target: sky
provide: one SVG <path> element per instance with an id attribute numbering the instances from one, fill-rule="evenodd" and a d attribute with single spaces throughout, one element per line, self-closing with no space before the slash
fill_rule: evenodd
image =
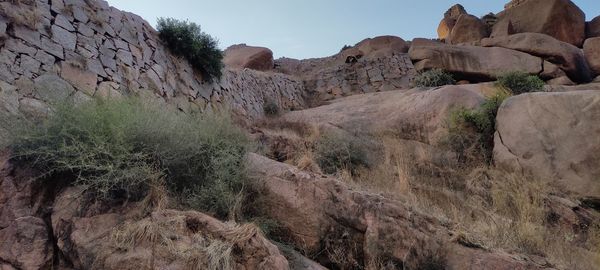
<path id="1" fill-rule="evenodd" d="M 234 44 L 245 43 L 249 45 L 267 47 L 273 50 L 275 58 L 284 57 L 302 59 L 329 56 L 335 54 L 345 45 L 353 45 L 366 38 L 384 35 L 393 35 L 409 40 L 417 37 L 436 38 L 437 27 L 445 11 L 454 4 L 461 3 L 469 13 L 480 17 L 490 12 L 498 13 L 509 0 L 337 0 L 149 0 L 108 0 L 109 4 L 119 9 L 140 15 L 155 27 L 157 18 L 162 17 L 170 17 L 183 20 L 187 19 L 201 25 L 203 31 L 218 39 L 222 49 Z M 600 0 L 571 0 L 586 13 L 586 21 L 600 15 Z"/>

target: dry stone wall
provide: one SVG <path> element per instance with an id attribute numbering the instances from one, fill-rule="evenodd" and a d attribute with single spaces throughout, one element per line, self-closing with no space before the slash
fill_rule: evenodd
<path id="1" fill-rule="evenodd" d="M 276 102 L 285 109 L 304 107 L 303 83 L 295 78 L 284 74 L 265 73 L 251 70 L 225 70 L 220 82 L 206 83 L 185 60 L 174 57 L 161 43 L 155 30 L 139 16 L 110 7 L 106 1 L 86 0 L 20 0 L 0 2 L 0 110 L 14 114 L 45 115 L 51 102 L 70 99 L 80 102 L 96 97 L 119 96 L 131 94 L 157 99 L 173 105 L 184 111 L 199 111 L 227 109 L 249 118 L 262 116 L 262 105 L 267 98 Z"/>
<path id="2" fill-rule="evenodd" d="M 301 60 L 286 58 L 275 60 L 275 70 L 282 73 L 294 75 L 302 79 L 305 83 L 305 87 L 307 91 L 316 93 L 327 99 L 354 94 L 408 88 L 412 79 L 416 73 L 408 54 L 394 52 L 379 56 L 356 56 L 342 52 L 332 57 Z"/>

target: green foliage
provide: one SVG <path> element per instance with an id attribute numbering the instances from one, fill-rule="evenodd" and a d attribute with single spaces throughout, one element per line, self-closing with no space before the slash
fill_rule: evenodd
<path id="1" fill-rule="evenodd" d="M 218 41 L 211 36 L 201 31 L 201 27 L 193 22 L 181 21 L 170 18 L 159 18 L 157 28 L 160 37 L 173 54 L 183 57 L 188 60 L 193 67 L 200 71 L 205 78 L 209 81 L 213 78 L 219 79 L 222 74 L 222 66 L 223 53 L 218 47 Z"/>
<path id="2" fill-rule="evenodd" d="M 270 116 L 275 116 L 279 114 L 280 113 L 280 109 L 276 102 L 271 99 L 266 99 L 263 105 L 263 108 L 265 115 Z"/>
<path id="3" fill-rule="evenodd" d="M 315 145 L 315 150 L 317 162 L 324 173 L 332 174 L 342 169 L 348 169 L 353 175 L 362 167 L 370 167 L 371 163 L 368 157 L 366 145 L 358 139 L 354 137 L 348 136 L 335 135 L 330 133 L 325 135 L 318 139 Z"/>
<path id="4" fill-rule="evenodd" d="M 510 96 L 510 93 L 501 90 L 499 93 L 486 99 L 479 109 L 475 110 L 471 110 L 462 108 L 452 112 L 450 119 L 449 134 L 446 142 L 457 152 L 461 161 L 471 161 L 480 159 L 482 156 L 487 162 L 491 161 L 497 113 L 500 106 L 504 100 Z"/>
<path id="5" fill-rule="evenodd" d="M 15 159 L 33 166 L 41 172 L 41 180 L 53 184 L 58 175 L 71 175 L 74 179 L 72 184 L 84 186 L 92 194 L 105 199 L 125 198 L 136 199 L 144 195 L 151 184 L 164 181 L 170 191 L 176 195 L 185 195 L 184 205 L 193 206 L 221 217 L 226 216 L 243 187 L 243 160 L 247 147 L 247 138 L 224 117 L 189 115 L 154 104 L 144 103 L 136 99 L 119 100 L 98 100 L 79 106 L 68 104 L 60 105 L 48 119 L 39 124 L 20 124 L 22 128 L 11 130 L 10 146 Z"/>
<path id="6" fill-rule="evenodd" d="M 497 85 L 506 89 L 510 91 L 515 95 L 530 92 L 541 91 L 545 83 L 538 76 L 532 75 L 519 71 L 511 71 L 498 76 Z"/>
<path id="7" fill-rule="evenodd" d="M 416 87 L 437 87 L 447 85 L 452 85 L 456 84 L 456 82 L 452 75 L 440 69 L 432 69 L 420 73 L 415 77 L 413 82 Z"/>

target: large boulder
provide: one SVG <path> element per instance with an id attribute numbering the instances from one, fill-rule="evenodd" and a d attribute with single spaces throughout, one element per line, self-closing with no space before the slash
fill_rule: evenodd
<path id="1" fill-rule="evenodd" d="M 286 240 L 295 245 L 303 247 L 304 251 L 319 256 L 319 261 L 328 262 L 332 269 L 370 269 L 379 269 L 372 265 L 377 262 L 385 264 L 402 265 L 411 269 L 423 269 L 412 265 L 411 256 L 415 251 L 419 254 L 442 250 L 438 255 L 446 257 L 445 263 L 446 269 L 542 269 L 546 268 L 532 262 L 516 258 L 507 254 L 492 252 L 481 249 L 466 247 L 450 240 L 452 233 L 435 218 L 412 208 L 398 201 L 391 200 L 362 191 L 355 191 L 338 179 L 300 170 L 290 165 L 274 161 L 255 154 L 249 154 L 248 159 L 249 173 L 261 188 L 260 198 L 266 215 L 277 222 L 285 232 Z M 342 252 L 346 262 L 350 261 L 353 265 L 341 265 L 335 257 Z"/>
<path id="2" fill-rule="evenodd" d="M 358 43 L 353 47 L 361 52 L 364 56 L 377 57 L 383 57 L 392 53 L 406 53 L 410 47 L 406 41 L 399 37 L 393 36 L 380 36 L 372 38 L 368 38 Z"/>
<path id="3" fill-rule="evenodd" d="M 225 50 L 224 55 L 223 63 L 228 67 L 233 68 L 247 68 L 262 71 L 270 70 L 274 67 L 273 53 L 270 49 L 262 47 L 258 47 L 248 46 L 244 44 L 240 44 L 231 46 Z"/>
<path id="4" fill-rule="evenodd" d="M 530 32 L 539 33 L 543 33 L 554 37 L 557 39 L 572 44 L 580 48 L 585 38 L 585 15 L 582 10 L 569 0 L 528 0 L 524 1 L 519 1 L 498 14 L 499 24 L 503 21 L 510 20 L 516 33 Z"/>
<path id="5" fill-rule="evenodd" d="M 520 33 L 512 35 L 500 37 L 483 39 L 481 45 L 487 47 L 501 47 L 516 50 L 540 57 L 559 66 L 573 81 L 584 83 L 592 80 L 589 67 L 581 50 L 570 44 L 556 39 L 546 34 L 534 33 Z"/>
<path id="6" fill-rule="evenodd" d="M 461 14 L 458 18 L 447 40 L 448 43 L 453 44 L 467 43 L 480 41 L 482 39 L 489 36 L 488 32 L 487 27 L 484 22 L 475 16 L 466 14 Z"/>
<path id="7" fill-rule="evenodd" d="M 589 90 L 554 93 L 530 93 L 508 98 L 499 109 L 497 117 L 497 131 L 495 135 L 494 160 L 497 166 L 511 170 L 524 171 L 542 179 L 554 179 L 565 190 L 571 191 L 580 195 L 600 197 L 600 130 L 600 91 Z"/>
<path id="8" fill-rule="evenodd" d="M 585 58 L 591 69 L 594 75 L 600 75 L 600 37 L 596 37 L 594 38 L 590 38 L 586 40 L 583 47 Z"/>
<path id="9" fill-rule="evenodd" d="M 426 70 L 435 68 L 439 68 L 455 74 L 461 79 L 465 79 L 471 81 L 481 81 L 492 80 L 500 74 L 508 71 L 519 70 L 531 74 L 540 74 L 542 71 L 542 59 L 525 53 L 509 49 L 498 47 L 488 47 L 445 45 L 431 44 L 417 45 L 413 44 L 409 51 L 409 55 L 417 70 Z"/>
<path id="10" fill-rule="evenodd" d="M 462 5 L 458 4 L 448 9 L 445 13 L 443 18 L 440 23 L 437 30 L 438 36 L 439 39 L 444 40 L 448 38 L 458 19 L 462 15 L 467 13 Z"/>
<path id="11" fill-rule="evenodd" d="M 447 86 L 436 89 L 426 90 L 421 89 L 401 90 L 355 95 L 334 100 L 326 105 L 300 111 L 289 112 L 282 117 L 287 121 L 294 122 L 301 122 L 309 120 L 311 124 L 327 127 L 334 127 L 353 134 L 375 135 L 382 133 L 393 135 L 404 139 L 417 141 L 422 143 L 435 144 L 446 134 L 447 130 L 444 125 L 451 110 L 458 107 L 476 108 L 483 102 L 485 95 L 494 93 L 495 89 L 489 83 L 488 84 L 474 85 Z"/>
<path id="12" fill-rule="evenodd" d="M 586 23 L 586 37 L 589 38 L 596 37 L 600 37 L 600 16 L 597 16 L 589 22 Z"/>

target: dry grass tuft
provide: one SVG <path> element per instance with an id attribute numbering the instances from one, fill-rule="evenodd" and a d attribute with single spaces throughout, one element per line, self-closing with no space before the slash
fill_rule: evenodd
<path id="1" fill-rule="evenodd" d="M 37 7 L 37 2 L 30 0 L 14 0 L 0 3 L 0 15 L 6 17 L 11 22 L 17 25 L 24 26 L 35 31 L 41 22 L 43 17 L 41 13 Z"/>

